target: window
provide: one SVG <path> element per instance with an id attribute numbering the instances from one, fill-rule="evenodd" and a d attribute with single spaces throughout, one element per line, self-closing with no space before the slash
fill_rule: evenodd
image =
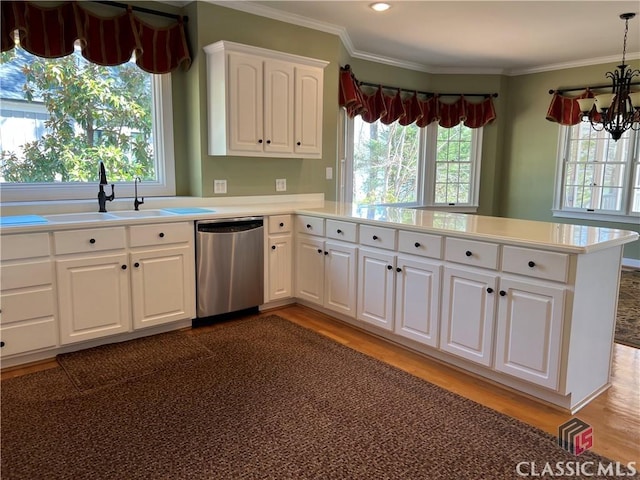
<path id="1" fill-rule="evenodd" d="M 143 71 L 133 61 L 116 67 L 105 67 L 87 62 L 76 47 L 76 54 L 56 59 L 46 59 L 34 56 L 17 47 L 2 55 L 0 66 L 0 185 L 3 201 L 25 201 L 63 199 L 88 199 L 97 196 L 98 168 L 99 160 L 104 162 L 109 183 L 115 183 L 116 198 L 133 196 L 133 180 L 140 177 L 144 196 L 175 194 L 170 75 L 153 75 Z"/>
<path id="2" fill-rule="evenodd" d="M 460 211 L 473 211 L 478 204 L 478 183 L 482 134 L 482 129 L 471 129 L 461 124 L 449 129 L 433 124 L 421 129 L 414 124 L 403 126 L 396 122 L 386 126 L 379 121 L 370 124 L 363 121 L 360 116 L 347 120 L 347 161 L 351 163 L 351 168 L 347 167 L 345 200 L 360 205 L 426 206 L 454 208 Z"/>
<path id="3" fill-rule="evenodd" d="M 638 160 L 638 134 L 630 129 L 616 143 L 606 131 L 596 132 L 589 123 L 582 122 L 573 126 L 561 126 L 556 193 L 554 204 L 554 215 L 578 218 L 614 221 L 629 221 L 640 215 L 640 168 Z"/>

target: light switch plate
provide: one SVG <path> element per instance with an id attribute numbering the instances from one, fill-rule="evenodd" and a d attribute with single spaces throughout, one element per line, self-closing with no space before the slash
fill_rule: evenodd
<path id="1" fill-rule="evenodd" d="M 287 190 L 287 179 L 285 178 L 276 178 L 276 192 L 286 192 Z"/>
<path id="2" fill-rule="evenodd" d="M 333 177 L 333 171 L 332 167 L 326 167 L 326 174 L 325 178 L 328 180 L 331 180 Z"/>
<path id="3" fill-rule="evenodd" d="M 215 179 L 214 182 L 214 194 L 226 194 L 227 192 L 227 181 L 225 180 L 221 180 Z"/>

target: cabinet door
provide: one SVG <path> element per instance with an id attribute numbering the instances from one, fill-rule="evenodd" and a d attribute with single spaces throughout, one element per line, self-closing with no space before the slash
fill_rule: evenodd
<path id="1" fill-rule="evenodd" d="M 129 331 L 131 327 L 129 284 L 129 274 L 126 254 L 76 258 L 56 261 L 56 269 L 61 335 L 61 344 L 67 344 Z"/>
<path id="2" fill-rule="evenodd" d="M 338 242 L 326 241 L 325 248 L 326 253 L 325 260 L 324 299 L 324 306 L 329 309 L 339 312 L 351 317 L 355 318 L 356 314 L 356 280 L 357 248 L 353 245 L 345 244 Z"/>
<path id="3" fill-rule="evenodd" d="M 440 339 L 440 349 L 486 366 L 491 364 L 494 324 L 495 303 L 497 276 L 489 273 L 445 267 L 444 272 L 442 317 Z"/>
<path id="4" fill-rule="evenodd" d="M 296 243 L 296 296 L 300 298 L 319 305 L 323 305 L 324 267 L 324 241 L 316 238 L 300 235 Z"/>
<path id="5" fill-rule="evenodd" d="M 560 348 L 562 340 L 562 318 L 564 307 L 565 289 L 560 287 L 535 285 L 518 281 L 502 279 L 498 312 L 496 355 L 495 369 L 546 387 L 557 389 L 560 369 Z"/>
<path id="6" fill-rule="evenodd" d="M 415 258 L 398 255 L 397 264 L 395 307 L 395 333 L 430 346 L 436 347 L 438 343 L 441 265 Z"/>
<path id="7" fill-rule="evenodd" d="M 228 79 L 228 142 L 229 154 L 247 152 L 263 152 L 263 62 L 261 58 L 239 53 L 230 53 L 228 59 L 229 64 Z"/>
<path id="8" fill-rule="evenodd" d="M 303 155 L 320 157 L 322 152 L 323 93 L 323 70 L 304 67 L 296 67 L 295 88 L 295 140 L 294 152 Z"/>
<path id="9" fill-rule="evenodd" d="M 174 248 L 136 252 L 131 254 L 131 273 L 133 313 L 133 325 L 135 329 L 161 324 L 193 317 L 195 292 L 194 286 L 194 263 L 192 251 L 188 245 Z"/>
<path id="10" fill-rule="evenodd" d="M 268 273 L 267 278 L 268 292 L 267 297 L 269 301 L 292 297 L 292 239 L 291 235 L 280 235 L 278 236 L 270 236 L 268 239 L 268 249 L 267 253 L 268 263 Z"/>
<path id="11" fill-rule="evenodd" d="M 264 151 L 271 153 L 293 153 L 294 103 L 294 66 L 290 63 L 274 60 L 266 60 L 264 64 L 264 88 Z"/>
<path id="12" fill-rule="evenodd" d="M 358 258 L 358 275 L 357 318 L 364 321 L 388 330 L 393 330 L 393 306 L 395 271 L 395 255 L 382 251 L 360 248 Z"/>

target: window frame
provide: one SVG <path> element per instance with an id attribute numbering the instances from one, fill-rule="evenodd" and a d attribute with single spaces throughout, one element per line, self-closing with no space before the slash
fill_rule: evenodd
<path id="1" fill-rule="evenodd" d="M 387 206 L 415 208 L 425 208 L 464 213 L 476 213 L 479 207 L 479 194 L 483 133 L 483 127 L 472 129 L 472 147 L 471 158 L 472 166 L 471 170 L 472 179 L 470 183 L 470 203 L 453 205 L 439 203 L 435 203 L 435 179 L 437 134 L 439 126 L 436 121 L 420 129 L 419 138 L 417 194 L 416 202 L 407 203 L 385 204 Z M 345 203 L 353 203 L 353 190 L 354 118 L 349 118 L 343 107 L 340 121 L 344 126 L 339 151 L 344 151 L 344 159 L 341 158 L 341 169 L 344 173 L 340 187 L 338 197 Z M 429 177 L 433 181 L 426 181 Z"/>
<path id="2" fill-rule="evenodd" d="M 553 217 L 587 220 L 593 220 L 603 222 L 630 223 L 637 223 L 640 218 L 640 212 L 633 212 L 633 194 L 635 179 L 640 173 L 639 153 L 640 149 L 640 131 L 629 130 L 629 145 L 627 157 L 624 162 L 626 172 L 630 172 L 626 177 L 622 185 L 622 205 L 620 210 L 589 209 L 565 207 L 564 202 L 567 166 L 567 159 L 570 155 L 571 129 L 575 126 L 560 125 L 559 127 L 554 188 L 554 196 L 552 210 Z"/>
<path id="3" fill-rule="evenodd" d="M 154 155 L 156 159 L 158 181 L 149 181 L 139 182 L 138 193 L 146 197 L 159 196 L 175 196 L 175 155 L 173 126 L 172 87 L 171 73 L 165 74 L 151 74 L 153 111 L 153 125 Z M 66 200 L 86 200 L 96 198 L 98 191 L 98 167 L 96 163 L 96 182 L 88 182 L 32 183 L 28 184 L 10 183 L 0 183 L 0 202 L 42 202 Z M 134 182 L 108 182 L 115 184 L 115 198 L 134 197 Z M 109 181 L 109 171 L 106 177 Z"/>

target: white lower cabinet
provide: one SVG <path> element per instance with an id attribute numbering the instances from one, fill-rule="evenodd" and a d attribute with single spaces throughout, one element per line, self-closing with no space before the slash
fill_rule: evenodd
<path id="1" fill-rule="evenodd" d="M 500 284 L 500 298 L 498 311 L 497 324 L 495 369 L 522 379 L 554 390 L 558 388 L 560 369 L 560 360 L 565 292 L 565 288 L 549 285 L 542 285 L 502 278 Z"/>
<path id="2" fill-rule="evenodd" d="M 358 258 L 358 281 L 357 314 L 358 319 L 393 332 L 394 293 L 395 277 L 395 255 L 390 252 L 365 248 L 360 248 Z"/>
<path id="3" fill-rule="evenodd" d="M 291 215 L 279 215 L 267 217 L 267 233 L 265 257 L 265 266 L 266 270 L 265 281 L 265 298 L 267 302 L 291 298 L 293 295 L 293 273 L 292 269 L 293 259 L 293 241 L 291 232 L 292 222 Z"/>
<path id="4" fill-rule="evenodd" d="M 307 301 L 354 318 L 356 311 L 356 279 L 357 247 L 348 243 L 333 241 L 326 241 L 321 238 L 304 235 L 299 235 L 296 244 L 296 296 Z"/>
<path id="5" fill-rule="evenodd" d="M 67 344 L 125 332 L 131 330 L 130 286 L 127 255 L 124 253 L 89 256 L 58 260 L 56 262 L 59 312 L 60 316 L 61 344 Z"/>
<path id="6" fill-rule="evenodd" d="M 445 351 L 486 366 L 491 366 L 493 346 L 494 324 L 497 288 L 497 275 L 476 270 L 457 268 L 445 266 L 444 271 L 440 341 L 440 348 Z"/>

